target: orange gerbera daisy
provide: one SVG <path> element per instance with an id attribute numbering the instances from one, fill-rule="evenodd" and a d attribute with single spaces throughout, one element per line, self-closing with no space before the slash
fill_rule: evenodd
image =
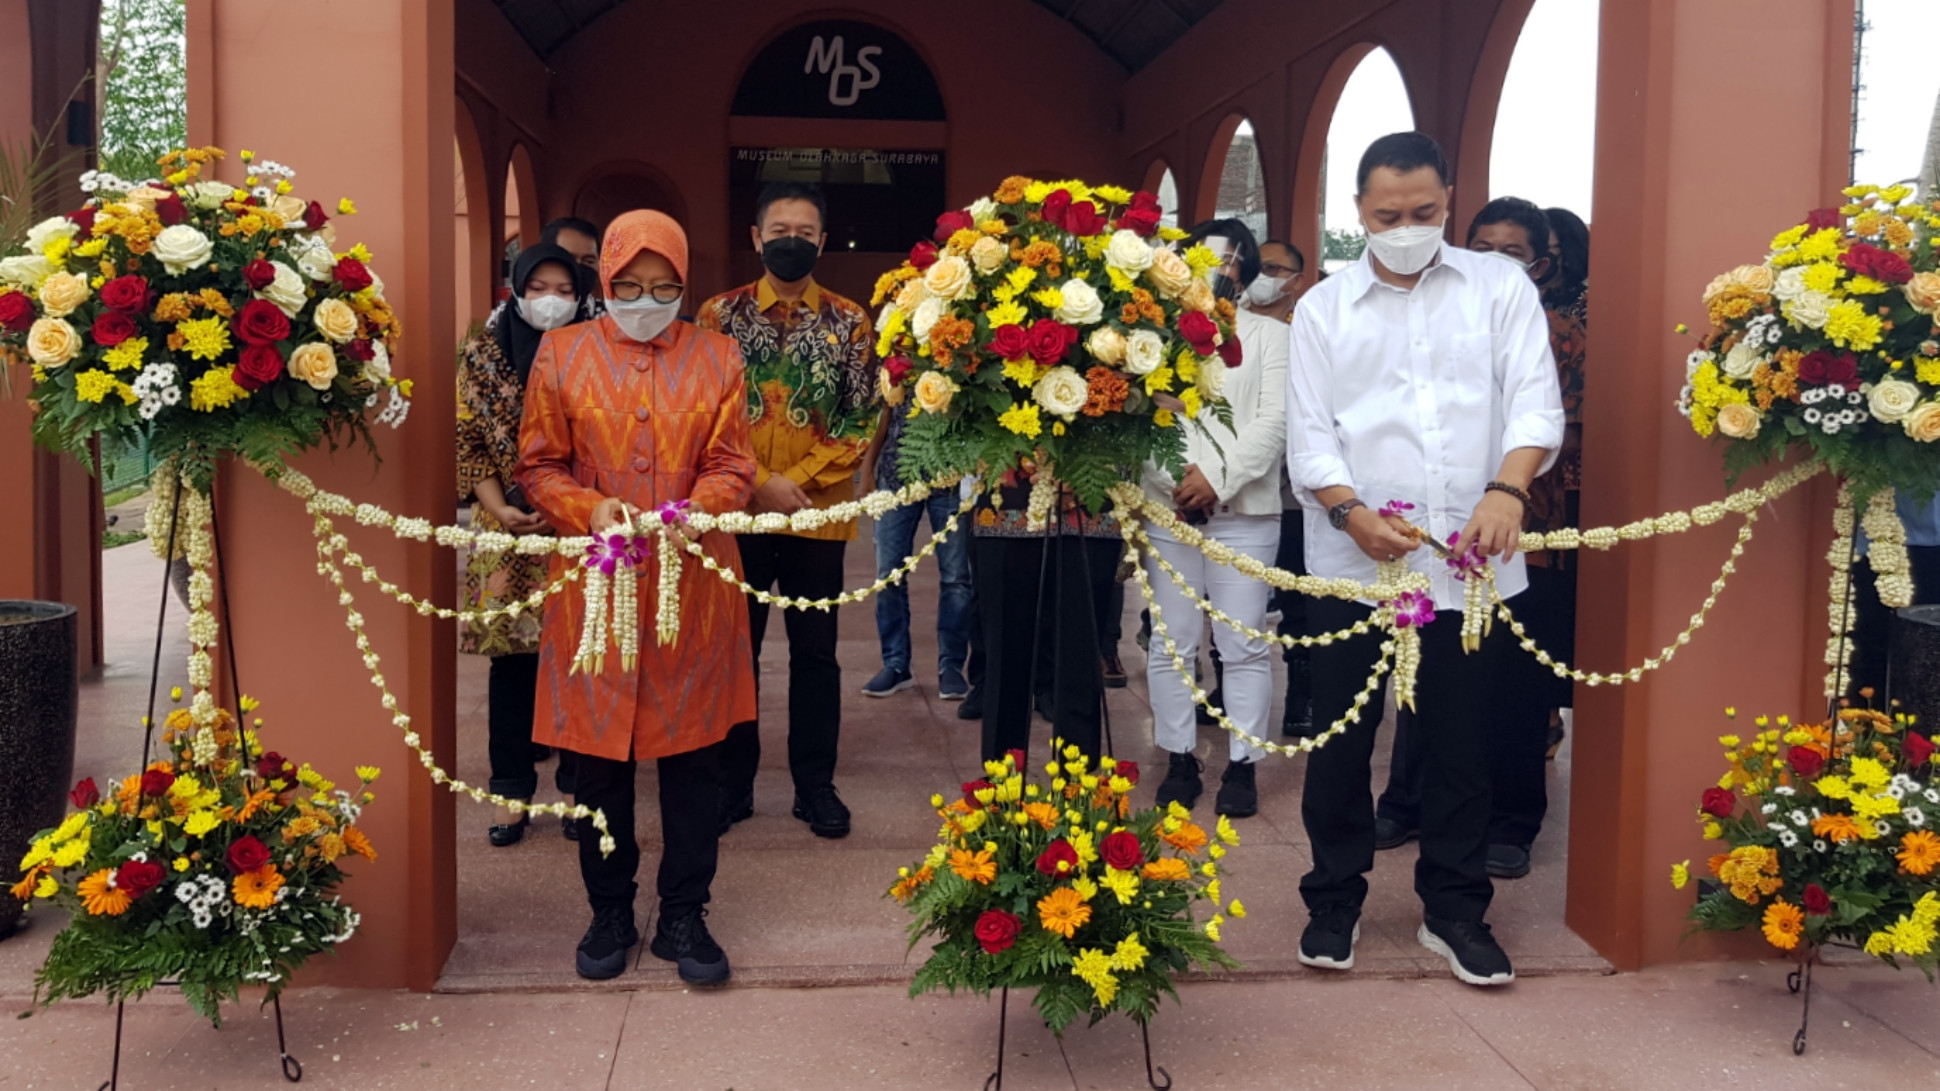
<path id="1" fill-rule="evenodd" d="M 1071 939 L 1076 930 L 1089 922 L 1091 915 L 1091 908 L 1077 891 L 1069 887 L 1059 887 L 1037 902 L 1041 925 L 1047 930 L 1054 932 L 1066 939 Z"/>
<path id="2" fill-rule="evenodd" d="M 1851 816 L 1843 814 L 1823 814 L 1813 820 L 1812 829 L 1816 836 L 1828 839 L 1836 845 L 1861 838 L 1862 834 L 1857 824 Z"/>
<path id="3" fill-rule="evenodd" d="M 1171 832 L 1161 832 L 1161 840 L 1170 845 L 1184 852 L 1195 855 L 1207 845 L 1209 838 L 1203 828 L 1192 822 L 1183 822 L 1178 830 Z"/>
<path id="4" fill-rule="evenodd" d="M 1931 831 L 1922 829 L 1907 833 L 1902 837 L 1901 846 L 1896 855 L 1902 869 L 1914 876 L 1927 876 L 1940 866 L 1940 837 Z"/>
<path id="5" fill-rule="evenodd" d="M 1145 864 L 1141 873 L 1145 879 L 1168 881 L 1181 881 L 1189 879 L 1191 875 L 1190 867 L 1185 861 L 1175 858 L 1162 858 Z"/>
<path id="6" fill-rule="evenodd" d="M 284 878 L 272 864 L 264 864 L 259 868 L 237 875 L 233 882 L 234 901 L 245 908 L 266 909 L 274 905 L 276 892 L 284 885 Z"/>
<path id="7" fill-rule="evenodd" d="M 979 884 L 988 885 L 995 879 L 997 868 L 990 850 L 979 850 L 973 853 L 968 850 L 958 849 L 951 852 L 950 862 L 952 871 L 960 877 Z"/>
<path id="8" fill-rule="evenodd" d="M 1059 813 L 1056 808 L 1047 803 L 1039 802 L 1031 802 L 1023 805 L 1022 810 L 1030 819 L 1044 829 L 1049 830 L 1055 826 L 1059 819 Z"/>
<path id="9" fill-rule="evenodd" d="M 244 805 L 236 815 L 238 821 L 246 822 L 266 806 L 275 800 L 276 792 L 266 788 L 252 793 Z"/>
<path id="10" fill-rule="evenodd" d="M 82 897 L 86 911 L 90 914 L 115 916 L 126 912 L 132 902 L 130 896 L 113 885 L 114 870 L 104 868 L 84 878 L 78 885 L 77 893 Z"/>
<path id="11" fill-rule="evenodd" d="M 345 848 L 351 853 L 373 861 L 377 860 L 377 854 L 368 836 L 356 826 L 347 826 L 342 833 Z"/>
<path id="12" fill-rule="evenodd" d="M 1778 949 L 1789 951 L 1797 946 L 1804 930 L 1805 918 L 1801 909 L 1781 899 L 1775 899 L 1763 914 L 1762 925 L 1763 933 L 1768 942 Z"/>
<path id="13" fill-rule="evenodd" d="M 31 898 L 34 890 L 45 871 L 45 866 L 37 866 L 27 870 L 22 879 L 9 889 L 11 894 L 17 901 L 26 902 Z"/>

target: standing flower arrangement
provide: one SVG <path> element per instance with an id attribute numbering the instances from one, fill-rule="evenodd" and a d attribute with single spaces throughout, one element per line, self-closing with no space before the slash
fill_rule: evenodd
<path id="1" fill-rule="evenodd" d="M 1210 249 L 1199 245 L 1180 253 L 1165 246 L 1184 234 L 1163 225 L 1156 197 L 1115 187 L 1011 177 L 991 196 L 940 217 L 932 240 L 919 242 L 906 262 L 878 280 L 872 302 L 883 307 L 879 322 L 884 392 L 891 404 L 911 403 L 900 455 L 905 480 L 1011 471 L 1027 460 L 1051 468 L 1090 510 L 1103 510 L 1106 493 L 1131 468 L 1151 461 L 1177 474 L 1183 472 L 1183 427 L 1219 401 L 1224 369 L 1240 362 L 1232 303 L 1215 298 L 1205 275 L 1220 262 Z"/>
<path id="2" fill-rule="evenodd" d="M 984 765 L 987 778 L 964 784 L 959 798 L 931 797 L 942 824 L 937 843 L 914 867 L 902 868 L 888 895 L 912 911 L 911 947 L 932 936 L 938 940 L 912 982 L 911 996 L 939 989 L 987 994 L 994 988 L 1035 987 L 1035 1007 L 1055 1033 L 1088 1011 L 1093 1022 L 1116 1010 L 1148 1022 L 1163 994 L 1175 995 L 1172 977 L 1190 966 L 1231 967 L 1238 965 L 1220 946 L 1221 927 L 1247 911 L 1237 899 L 1222 903 L 1222 860 L 1239 838 L 1224 816 L 1212 832 L 1195 824 L 1182 806 L 1133 812 L 1128 798 L 1140 775 L 1135 763 L 1100 758 L 1095 769 L 1076 749 L 1054 740 L 1049 785 L 1027 783 L 1019 750 Z M 1205 923 L 1194 922 L 1193 904 L 1209 902 L 1212 911 Z"/>
<path id="3" fill-rule="evenodd" d="M 362 243 L 335 251 L 335 227 L 322 205 L 295 195 L 292 169 L 244 151 L 241 187 L 208 177 L 223 151 L 204 148 L 172 151 L 157 160 L 162 178 L 132 183 L 98 171 L 83 175 L 84 205 L 31 228 L 23 252 L 0 258 L 0 345 L 14 349 L 31 364 L 35 437 L 46 446 L 79 451 L 100 433 L 144 441 L 157 462 L 179 459 L 195 487 L 206 492 L 216 460 L 237 455 L 275 472 L 292 453 L 343 438 L 371 440 L 366 411 L 377 409 L 376 422 L 399 426 L 407 414 L 411 383 L 391 373 L 398 324 Z M 355 212 L 346 198 L 335 206 L 338 216 Z"/>

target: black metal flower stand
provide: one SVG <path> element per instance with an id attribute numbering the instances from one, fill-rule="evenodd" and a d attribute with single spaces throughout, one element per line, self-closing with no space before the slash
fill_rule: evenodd
<path id="1" fill-rule="evenodd" d="M 996 1068 L 986 1079 L 982 1091 L 1003 1091 L 1003 1069 L 1007 1024 L 1008 986 L 1000 991 L 999 1030 Z M 1141 1019 L 1136 1019 L 1141 1031 L 1144 1061 L 1148 1085 L 1156 1091 L 1171 1091 L 1172 1079 L 1165 1068 L 1153 1066 L 1148 1021 Z"/>
<path id="2" fill-rule="evenodd" d="M 1816 959 L 1816 952 L 1808 952 L 1802 964 L 1788 973 L 1786 980 L 1788 990 L 1793 994 L 1800 995 L 1802 1000 L 1800 1025 L 1792 1041 L 1792 1053 L 1801 1056 L 1806 1049 L 1812 984 L 1812 967 Z"/>

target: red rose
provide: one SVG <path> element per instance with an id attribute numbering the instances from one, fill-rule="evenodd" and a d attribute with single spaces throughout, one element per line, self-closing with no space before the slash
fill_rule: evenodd
<path id="1" fill-rule="evenodd" d="M 274 343 L 246 345 L 241 351 L 233 376 L 235 382 L 242 389 L 253 392 L 273 382 L 283 374 L 285 363 L 283 356 Z"/>
<path id="2" fill-rule="evenodd" d="M 11 333 L 23 333 L 30 329 L 37 316 L 37 312 L 34 302 L 27 294 L 17 291 L 11 291 L 0 295 L 0 327 Z"/>
<path id="3" fill-rule="evenodd" d="M 998 954 L 1012 946 L 1021 929 L 1021 920 L 1013 914 L 1000 910 L 987 910 L 978 918 L 973 932 L 983 949 L 990 954 Z"/>
<path id="4" fill-rule="evenodd" d="M 306 229 L 312 231 L 320 230 L 330 220 L 319 203 L 313 200 L 308 203 L 303 218 L 303 224 Z"/>
<path id="5" fill-rule="evenodd" d="M 912 248 L 909 258 L 911 265 L 919 271 L 925 271 L 938 260 L 939 253 L 937 245 L 927 240 L 923 240 L 916 243 Z"/>
<path id="6" fill-rule="evenodd" d="M 1734 813 L 1737 801 L 1735 794 L 1728 789 L 1714 786 L 1706 789 L 1701 797 L 1701 809 L 1706 813 L 1719 818 L 1729 818 Z"/>
<path id="7" fill-rule="evenodd" d="M 955 210 L 943 214 L 938 217 L 933 235 L 934 242 L 939 246 L 945 243 L 956 231 L 975 228 L 975 222 L 967 211 Z"/>
<path id="8" fill-rule="evenodd" d="M 1085 237 L 1101 233 L 1108 220 L 1091 201 L 1080 201 L 1072 204 L 1063 216 L 1063 227 L 1074 236 Z"/>
<path id="9" fill-rule="evenodd" d="M 345 347 L 345 354 L 351 358 L 363 362 L 367 362 L 375 358 L 375 353 L 372 342 L 367 339 L 357 339 L 348 343 Z"/>
<path id="10" fill-rule="evenodd" d="M 898 355 L 891 357 L 884 362 L 883 367 L 890 383 L 895 384 L 901 383 L 913 367 L 913 363 L 906 357 Z"/>
<path id="11" fill-rule="evenodd" d="M 1039 365 L 1048 367 L 1059 363 L 1078 339 L 1078 329 L 1051 319 L 1039 319 L 1033 323 L 1028 332 L 1029 340 L 1028 353 Z"/>
<path id="12" fill-rule="evenodd" d="M 262 842 L 252 835 L 245 835 L 231 844 L 227 852 L 226 861 L 231 871 L 239 874 L 253 871 L 270 862 L 271 856 L 270 851 Z"/>
<path id="13" fill-rule="evenodd" d="M 1794 770 L 1801 778 L 1810 779 L 1816 777 L 1822 771 L 1825 761 L 1824 756 L 1816 750 L 1805 747 L 1791 747 L 1788 753 L 1788 760 Z"/>
<path id="14" fill-rule="evenodd" d="M 266 300 L 257 299 L 246 303 L 236 315 L 233 326 L 239 339 L 248 345 L 267 345 L 290 337 L 291 328 L 288 318 L 280 308 Z"/>
<path id="15" fill-rule="evenodd" d="M 962 788 L 964 801 L 975 808 L 984 805 L 975 798 L 976 791 L 990 789 L 994 787 L 988 780 L 979 779 L 974 781 L 962 783 Z"/>
<path id="16" fill-rule="evenodd" d="M 1030 347 L 1029 335 L 1023 327 L 1015 324 L 1008 324 L 993 330 L 989 348 L 992 353 L 1006 360 L 1021 359 L 1029 353 Z"/>
<path id="17" fill-rule="evenodd" d="M 1117 226 L 1121 229 L 1130 230 L 1142 237 L 1149 237 L 1156 232 L 1163 218 L 1163 211 L 1156 197 L 1142 190 L 1134 195 L 1128 208 L 1118 219 Z"/>
<path id="18" fill-rule="evenodd" d="M 1025 751 L 1021 749 L 1011 749 L 1004 752 L 1012 762 L 1013 769 L 1021 773 L 1025 768 L 1028 759 Z"/>
<path id="19" fill-rule="evenodd" d="M 1079 866 L 1079 857 L 1077 851 L 1067 840 L 1061 839 L 1052 842 L 1036 860 L 1035 866 L 1042 874 L 1056 878 L 1073 872 Z"/>
<path id="20" fill-rule="evenodd" d="M 1133 761 L 1118 760 L 1113 773 L 1124 777 L 1135 786 L 1138 782 L 1140 773 L 1138 764 Z"/>
<path id="21" fill-rule="evenodd" d="M 80 235 L 90 235 L 96 214 L 96 210 L 92 206 L 87 206 L 66 215 L 67 219 L 78 226 Z"/>
<path id="22" fill-rule="evenodd" d="M 1068 190 L 1061 188 L 1049 194 L 1041 204 L 1040 215 L 1043 221 L 1052 225 L 1062 227 L 1064 223 L 1064 215 L 1072 203 L 1072 196 Z"/>
<path id="23" fill-rule="evenodd" d="M 1815 883 L 1809 883 L 1804 892 L 1802 902 L 1805 912 L 1811 915 L 1820 916 L 1829 914 L 1832 904 L 1830 897 L 1825 890 Z"/>
<path id="24" fill-rule="evenodd" d="M 155 212 L 165 227 L 182 223 L 187 217 L 187 210 L 180 196 L 171 192 L 167 197 L 157 199 L 155 203 Z"/>
<path id="25" fill-rule="evenodd" d="M 1204 356 L 1212 355 L 1216 348 L 1215 340 L 1218 335 L 1217 324 L 1210 318 L 1201 312 L 1188 310 L 1182 314 L 1178 323 L 1179 332 L 1197 354 Z"/>
<path id="26" fill-rule="evenodd" d="M 351 257 L 344 257 L 338 261 L 332 273 L 336 281 L 346 292 L 359 292 L 369 287 L 373 283 L 371 275 L 364 264 Z"/>
<path id="27" fill-rule="evenodd" d="M 101 796 L 93 778 L 89 777 L 82 780 L 70 791 L 69 796 L 70 801 L 77 810 L 84 809 L 92 806 L 100 800 Z"/>
<path id="28" fill-rule="evenodd" d="M 246 264 L 241 271 L 245 282 L 252 291 L 259 291 L 270 285 L 275 280 L 275 266 L 266 260 L 258 259 Z"/>
<path id="29" fill-rule="evenodd" d="M 267 751 L 258 759 L 257 768 L 257 775 L 264 780 L 273 780 L 283 777 L 285 769 L 290 765 L 285 758 L 276 751 Z"/>
<path id="30" fill-rule="evenodd" d="M 1217 346 L 1217 353 L 1221 360 L 1230 368 L 1235 368 L 1241 365 L 1243 361 L 1241 344 L 1237 337 L 1228 337 Z"/>
<path id="31" fill-rule="evenodd" d="M 144 772 L 141 779 L 141 791 L 144 796 L 160 796 L 167 792 L 176 779 L 173 773 L 166 770 L 157 769 Z"/>
<path id="32" fill-rule="evenodd" d="M 140 276 L 125 275 L 106 281 L 100 291 L 100 299 L 104 305 L 114 310 L 133 315 L 148 311 L 152 295 L 148 282 Z"/>
<path id="33" fill-rule="evenodd" d="M 145 860 L 132 860 L 119 867 L 114 876 L 114 886 L 125 893 L 132 899 L 138 898 L 161 884 L 166 874 L 161 865 Z"/>
<path id="34" fill-rule="evenodd" d="M 1902 746 L 1902 754 L 1912 769 L 1919 770 L 1928 764 L 1935 750 L 1934 744 L 1926 737 L 1916 732 L 1909 731 L 1905 736 Z"/>
<path id="35" fill-rule="evenodd" d="M 1850 387 L 1857 382 L 1857 361 L 1851 356 L 1836 356 L 1824 350 L 1818 350 L 1801 357 L 1799 364 L 1800 379 L 1810 385 L 1818 386 L 1838 384 Z"/>
<path id="36" fill-rule="evenodd" d="M 1854 243 L 1840 261 L 1851 271 L 1890 284 L 1902 284 L 1911 280 L 1914 270 L 1902 255 L 1864 243 Z"/>
<path id="37" fill-rule="evenodd" d="M 95 343 L 103 347 L 111 347 L 118 345 L 134 336 L 138 331 L 134 321 L 128 314 L 114 310 L 104 310 L 98 316 L 92 326 L 90 333 Z"/>
<path id="38" fill-rule="evenodd" d="M 1145 853 L 1137 835 L 1127 831 L 1117 831 L 1105 837 L 1100 846 L 1101 857 L 1108 867 L 1121 871 L 1135 871 L 1146 863 Z"/>
<path id="39" fill-rule="evenodd" d="M 1837 208 L 1820 208 L 1808 213 L 1806 220 L 1806 226 L 1814 232 L 1827 229 L 1840 227 L 1844 223 L 1844 218 Z"/>

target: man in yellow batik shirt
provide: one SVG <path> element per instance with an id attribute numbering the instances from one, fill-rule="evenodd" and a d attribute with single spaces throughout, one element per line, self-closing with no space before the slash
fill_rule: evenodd
<path id="1" fill-rule="evenodd" d="M 766 186 L 757 204 L 752 239 L 766 270 L 761 280 L 712 298 L 698 311 L 697 324 L 735 337 L 745 358 L 751 432 L 758 465 L 754 510 L 789 514 L 855 499 L 855 478 L 875 429 L 879 410 L 870 318 L 860 306 L 815 284 L 812 274 L 826 237 L 826 207 L 819 189 L 797 182 Z M 789 762 L 795 789 L 792 813 L 820 837 L 846 837 L 851 817 L 832 783 L 839 741 L 840 697 L 836 610 L 790 610 L 783 614 L 789 646 Z M 844 554 L 856 524 L 848 522 L 797 532 L 739 536 L 747 582 L 757 588 L 811 601 L 835 596 L 843 590 Z M 753 784 L 761 753 L 758 720 L 733 726 L 724 753 L 722 831 L 753 814 Z M 756 669 L 770 609 L 750 595 L 748 605 Z"/>

